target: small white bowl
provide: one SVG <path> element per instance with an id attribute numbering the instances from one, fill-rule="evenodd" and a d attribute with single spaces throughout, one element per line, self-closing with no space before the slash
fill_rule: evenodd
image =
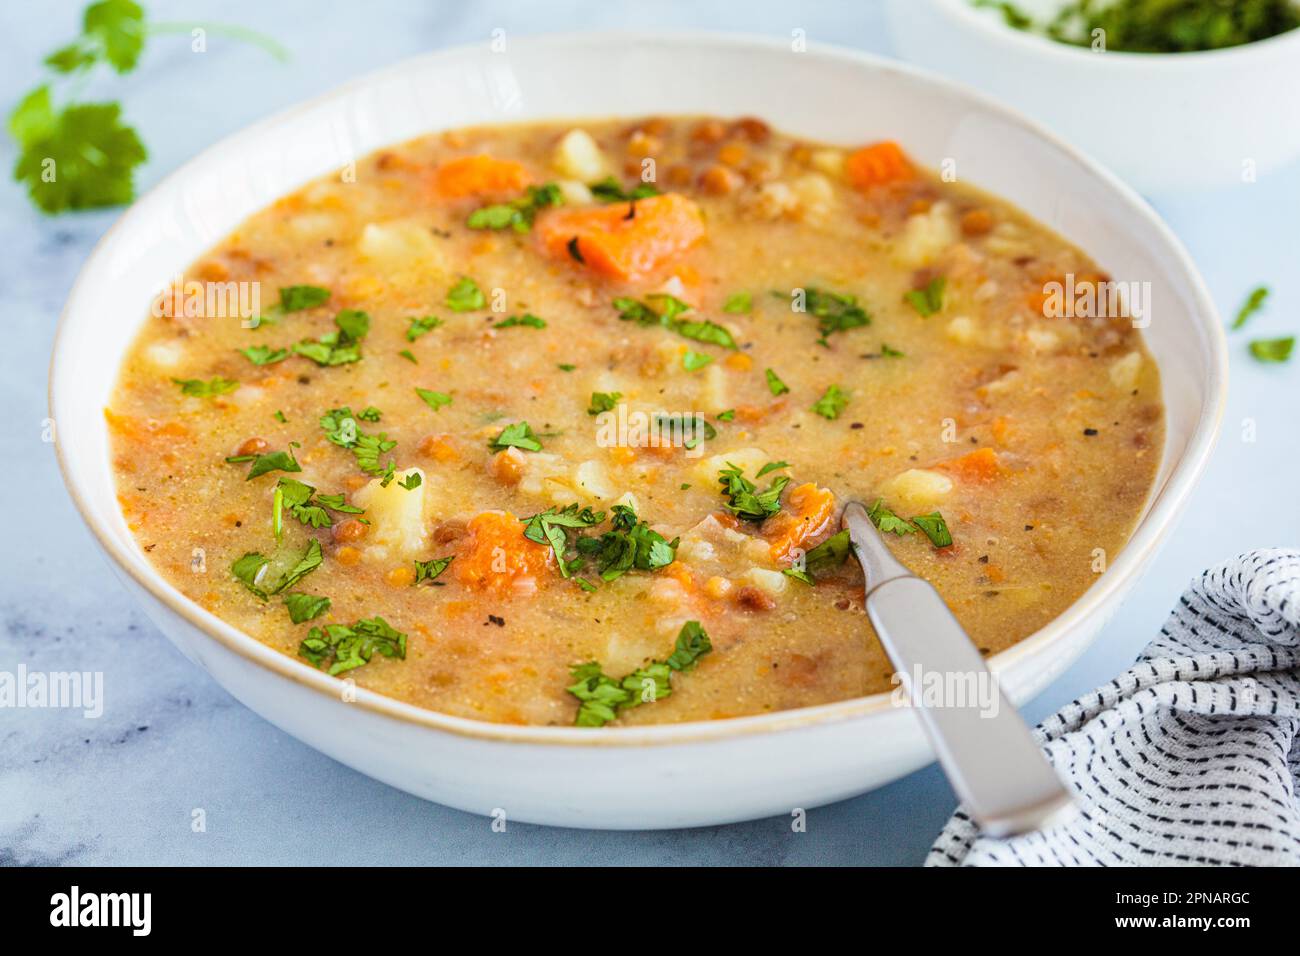
<path id="1" fill-rule="evenodd" d="M 1055 621 L 990 662 L 1013 702 L 1028 700 L 1074 661 L 1137 578 L 1183 507 L 1213 445 L 1226 389 L 1226 352 L 1215 308 L 1185 251 L 1141 198 L 1073 149 L 1002 106 L 892 61 L 828 48 L 795 53 L 785 43 L 731 36 L 597 34 L 511 40 L 506 53 L 479 46 L 425 55 L 384 70 L 238 133 L 201 154 L 137 202 L 106 235 L 83 269 L 66 304 L 54 348 L 49 392 L 60 463 L 73 500 L 120 575 L 164 634 L 238 699 L 281 728 L 351 767 L 424 798 L 485 815 L 500 809 L 512 820 L 601 828 L 683 827 L 748 819 L 829 803 L 895 779 L 932 759 L 917 720 L 885 694 L 794 711 L 715 722 L 602 730 L 494 725 L 431 712 L 366 691 L 345 703 L 343 683 L 246 635 L 184 597 L 154 569 L 128 529 L 117 504 L 104 411 L 124 352 L 146 318 L 152 294 L 255 211 L 306 182 L 384 145 L 459 125 L 535 119 L 686 114 L 758 115 L 792 134 L 850 145 L 894 137 L 921 163 L 937 168 L 945 157 L 960 156 L 960 175 L 1005 197 L 1088 251 L 1117 279 L 1149 280 L 1155 313 L 1147 338 L 1162 371 L 1169 420 L 1158 480 L 1134 536 L 1087 593 Z"/>
<path id="2" fill-rule="evenodd" d="M 888 21 L 896 51 L 906 60 L 948 75 L 994 95 L 1029 114 L 1145 192 L 1237 185 L 1281 167 L 1300 154 L 1300 29 L 1254 43 L 1219 50 L 1176 54 L 1096 52 L 1009 27 L 996 9 L 975 8 L 969 0 L 888 0 Z M 1052 9 L 1060 3 L 1039 3 L 1025 9 Z"/>

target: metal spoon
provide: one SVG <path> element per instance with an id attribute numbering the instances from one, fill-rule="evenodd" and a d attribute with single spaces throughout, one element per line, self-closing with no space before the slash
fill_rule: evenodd
<path id="1" fill-rule="evenodd" d="M 1076 807 L 1019 715 L 994 682 L 984 660 L 936 590 L 897 561 L 882 540 L 862 503 L 849 502 L 842 517 L 865 575 L 866 609 L 877 635 L 898 672 L 954 790 L 986 833 L 998 837 L 1010 836 L 1064 822 Z M 939 678 L 949 690 L 939 701 L 926 700 L 927 684 Z M 959 701 L 951 690 L 978 691 Z"/>

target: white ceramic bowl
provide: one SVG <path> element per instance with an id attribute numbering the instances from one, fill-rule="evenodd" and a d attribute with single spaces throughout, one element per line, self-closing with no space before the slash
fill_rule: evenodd
<path id="1" fill-rule="evenodd" d="M 888 19 L 895 48 L 903 58 L 986 91 L 1029 114 L 1114 170 L 1138 189 L 1150 193 L 1189 188 L 1236 186 L 1293 161 L 1300 153 L 1300 30 L 1234 48 L 1185 54 L 1097 53 L 1006 26 L 998 10 L 973 7 L 970 0 L 888 0 Z M 1056 10 L 1062 0 L 1041 0 L 1023 4 L 1026 10 Z"/>
<path id="2" fill-rule="evenodd" d="M 696 113 L 760 115 L 788 132 L 850 145 L 892 136 L 928 166 L 958 155 L 961 175 L 1003 196 L 1087 249 L 1116 277 L 1151 281 L 1155 311 L 1148 339 L 1163 371 L 1169 436 L 1154 493 L 1132 540 L 1083 598 L 1053 623 L 991 661 L 1006 690 L 1017 703 L 1040 690 L 1078 656 L 1131 585 L 1178 514 L 1211 449 L 1225 393 L 1226 353 L 1213 306 L 1187 255 L 1151 210 L 1131 191 L 1065 144 L 1000 106 L 891 61 L 834 49 L 798 53 L 768 40 L 714 36 L 585 35 L 512 41 L 504 54 L 480 46 L 430 54 L 395 66 L 258 124 L 205 151 L 136 203 L 107 234 L 82 271 L 66 305 L 54 351 L 50 388 L 61 466 L 72 497 L 121 577 L 165 635 L 242 702 L 278 726 L 343 763 L 421 797 L 486 815 L 500 808 L 510 819 L 570 826 L 614 828 L 677 827 L 748 819 L 836 801 L 897 778 L 932 759 L 914 714 L 890 705 L 887 694 L 759 717 L 683 725 L 603 730 L 492 725 L 433 713 L 362 690 L 354 702 L 343 702 L 340 682 L 247 636 L 186 599 L 152 568 L 118 512 L 103 412 L 123 351 L 145 319 L 152 293 L 253 212 L 311 179 L 386 144 L 450 126 L 547 118 Z"/>

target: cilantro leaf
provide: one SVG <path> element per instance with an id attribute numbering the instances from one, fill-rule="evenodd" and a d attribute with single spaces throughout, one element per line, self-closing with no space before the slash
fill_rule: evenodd
<path id="1" fill-rule="evenodd" d="M 593 391 L 587 413 L 593 416 L 615 409 L 619 401 L 622 397 L 622 393 L 616 392 L 604 393 Z"/>
<path id="2" fill-rule="evenodd" d="M 739 292 L 731 295 L 726 299 L 721 310 L 729 314 L 748 314 L 752 309 L 752 295 L 748 292 Z"/>
<path id="3" fill-rule="evenodd" d="M 714 360 L 713 356 L 688 350 L 683 356 L 682 363 L 685 370 L 690 371 L 696 371 L 712 363 Z"/>
<path id="4" fill-rule="evenodd" d="M 562 205 L 564 200 L 558 185 L 549 183 L 542 186 L 529 186 L 524 196 L 507 203 L 494 204 L 477 209 L 469 215 L 466 224 L 469 228 L 497 230 L 511 228 L 517 232 L 524 233 L 530 230 L 538 212 L 547 207 Z"/>
<path id="5" fill-rule="evenodd" d="M 761 521 L 781 511 L 780 495 L 791 479 L 785 476 L 777 477 L 766 490 L 760 493 L 754 483 L 744 477 L 741 469 L 728 461 L 727 468 L 720 470 L 718 480 L 722 487 L 722 493 L 728 496 L 726 508 L 744 520 Z"/>
<path id="6" fill-rule="evenodd" d="M 872 317 L 857 302 L 856 296 L 831 292 L 810 286 L 804 288 L 802 300 L 803 310 L 818 318 L 819 343 L 826 346 L 829 335 L 869 325 Z"/>
<path id="7" fill-rule="evenodd" d="M 183 395 L 195 397 L 213 397 L 233 391 L 239 387 L 239 382 L 218 376 L 209 380 L 172 378 L 171 381 L 180 387 Z"/>
<path id="8" fill-rule="evenodd" d="M 606 675 L 597 661 L 580 664 L 570 670 L 574 683 L 565 689 L 580 702 L 575 721 L 575 726 L 598 727 L 616 719 L 621 712 L 636 706 L 665 699 L 672 694 L 671 673 L 691 670 L 712 648 L 711 640 L 698 621 L 688 621 L 681 628 L 672 654 L 665 661 L 654 661 L 617 680 Z"/>
<path id="9" fill-rule="evenodd" d="M 811 406 L 811 410 L 817 414 L 832 421 L 837 418 L 848 404 L 850 396 L 837 385 L 831 384 L 822 396 Z"/>
<path id="10" fill-rule="evenodd" d="M 929 539 L 935 548 L 944 548 L 953 545 L 953 540 L 945 520 L 940 512 L 936 511 L 929 514 L 915 516 L 911 518 L 912 523 L 922 531 Z"/>
<path id="11" fill-rule="evenodd" d="M 291 451 L 281 451 L 269 452 L 264 454 L 232 456 L 225 459 L 227 463 L 233 463 L 253 462 L 252 466 L 245 480 L 251 480 L 272 471 L 301 472 L 301 467 L 294 457 Z"/>
<path id="12" fill-rule="evenodd" d="M 313 595 L 301 592 L 294 592 L 284 595 L 284 602 L 293 624 L 299 624 L 314 619 L 327 611 L 331 605 L 331 600 L 327 597 Z"/>
<path id="13" fill-rule="evenodd" d="M 13 171 L 14 180 L 26 183 L 31 200 L 46 213 L 121 205 L 134 197 L 133 172 L 148 156 L 135 131 L 120 122 L 120 105 L 111 103 L 69 105 L 57 113 L 49 103 L 48 88 L 42 87 L 22 102 L 10 119 L 10 128 L 22 147 Z"/>
<path id="14" fill-rule="evenodd" d="M 526 451 L 538 452 L 542 449 L 542 445 L 526 420 L 512 424 L 505 427 L 500 434 L 489 443 L 489 447 L 495 451 L 502 451 L 509 447 L 516 447 Z"/>
<path id="15" fill-rule="evenodd" d="M 1270 339 L 1257 339 L 1250 342 L 1248 346 L 1251 355 L 1258 361 L 1268 363 L 1284 363 L 1290 359 L 1295 343 L 1295 336 L 1287 336 Z"/>
<path id="16" fill-rule="evenodd" d="M 884 505 L 883 498 L 878 498 L 868 509 L 868 517 L 882 533 L 893 533 L 901 536 L 912 533 L 917 530 L 912 524 L 898 516 Z"/>
<path id="17" fill-rule="evenodd" d="M 277 363 L 289 357 L 290 353 L 288 349 L 281 348 L 273 349 L 265 345 L 257 345 L 238 350 L 246 358 L 256 366 L 262 366 Z"/>
<path id="18" fill-rule="evenodd" d="M 415 391 L 419 398 L 431 409 L 436 411 L 443 407 L 453 403 L 453 398 L 448 394 L 418 387 L 415 387 Z"/>
<path id="19" fill-rule="evenodd" d="M 454 555 L 441 558 L 433 559 L 426 561 L 414 560 L 416 575 L 412 586 L 418 585 L 426 580 L 432 582 L 443 573 L 453 560 Z"/>
<path id="20" fill-rule="evenodd" d="M 409 324 L 405 334 L 407 341 L 414 342 L 423 335 L 445 324 L 443 320 L 431 315 L 419 317 L 408 317 Z"/>
<path id="21" fill-rule="evenodd" d="M 650 183 L 641 182 L 630 191 L 625 190 L 616 178 L 611 175 L 589 186 L 593 197 L 605 203 L 649 198 L 660 194 L 657 187 Z"/>
<path id="22" fill-rule="evenodd" d="M 374 618 L 358 620 L 352 626 L 338 625 L 327 625 L 323 628 L 313 627 L 300 645 L 299 654 L 318 667 L 329 663 L 327 673 L 333 676 L 368 664 L 376 652 L 387 658 L 406 659 L 407 635 L 395 629 L 380 616 Z"/>
<path id="23" fill-rule="evenodd" d="M 1270 293 L 1270 288 L 1261 285 L 1252 290 L 1247 298 L 1239 309 L 1230 327 L 1235 330 L 1243 327 L 1252 316 L 1263 307 Z"/>
<path id="24" fill-rule="evenodd" d="M 317 340 L 306 339 L 292 346 L 294 353 L 310 359 L 323 367 L 330 367 L 357 362 L 361 360 L 360 343 L 369 332 L 370 316 L 363 311 L 348 309 L 338 313 L 334 319 L 336 330 L 322 336 Z"/>
<path id="25" fill-rule="evenodd" d="M 777 396 L 790 392 L 789 387 L 783 382 L 775 371 L 769 368 L 765 372 L 765 376 L 768 387 L 773 396 Z"/>
<path id="26" fill-rule="evenodd" d="M 479 310 L 486 307 L 486 299 L 482 291 L 474 280 L 468 277 L 463 277 L 448 291 L 445 301 L 446 306 L 456 312 L 463 312 Z"/>
<path id="27" fill-rule="evenodd" d="M 942 310 L 946 278 L 940 275 L 932 279 L 922 288 L 905 293 L 903 298 L 909 304 L 923 317 L 929 317 Z"/>
<path id="28" fill-rule="evenodd" d="M 522 317 L 518 316 L 510 316 L 494 325 L 494 328 L 501 329 L 516 327 L 529 327 L 537 329 L 543 329 L 547 327 L 547 323 L 542 319 L 529 313 L 525 313 Z"/>

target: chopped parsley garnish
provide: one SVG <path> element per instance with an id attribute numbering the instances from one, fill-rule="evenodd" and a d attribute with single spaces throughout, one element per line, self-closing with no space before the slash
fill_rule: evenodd
<path id="1" fill-rule="evenodd" d="M 884 505 L 883 498 L 878 498 L 868 509 L 868 517 L 882 533 L 893 533 L 900 536 L 916 532 L 916 528 L 909 522 L 897 516 L 894 512 Z"/>
<path id="2" fill-rule="evenodd" d="M 682 447 L 693 451 L 701 442 L 712 440 L 717 437 L 717 430 L 702 415 L 676 414 L 660 414 L 655 415 L 654 420 L 655 426 L 661 433 L 666 430 L 669 442 L 674 443 L 680 439 Z"/>
<path id="3" fill-rule="evenodd" d="M 783 573 L 811 585 L 815 584 L 815 575 L 842 565 L 852 551 L 852 546 L 848 529 L 838 532 L 804 554 L 802 562 L 794 567 L 783 569 Z"/>
<path id="4" fill-rule="evenodd" d="M 326 288 L 310 285 L 296 285 L 279 288 L 279 301 L 259 315 L 252 318 L 249 323 L 250 327 L 257 328 L 264 322 L 275 323 L 287 314 L 319 307 L 325 304 L 329 299 L 331 294 Z"/>
<path id="5" fill-rule="evenodd" d="M 644 328 L 657 325 L 693 340 L 734 349 L 738 347 L 729 331 L 720 325 L 707 320 L 680 319 L 679 316 L 691 311 L 691 307 L 673 296 L 663 293 L 647 295 L 644 302 L 626 297 L 614 298 L 612 306 L 619 311 L 619 319 L 626 321 L 635 321 Z"/>
<path id="6" fill-rule="evenodd" d="M 571 372 L 575 370 L 577 366 L 573 364 L 567 363 L 558 363 L 557 366 L 558 369 L 565 372 Z"/>
<path id="7" fill-rule="evenodd" d="M 456 312 L 465 312 L 483 309 L 486 305 L 486 299 L 483 292 L 472 278 L 463 277 L 448 291 L 445 301 L 446 306 Z"/>
<path id="8" fill-rule="evenodd" d="M 905 357 L 905 353 L 899 350 L 892 348 L 888 344 L 882 343 L 879 355 L 883 358 L 898 358 Z"/>
<path id="9" fill-rule="evenodd" d="M 622 397 L 622 393 L 616 392 L 604 393 L 593 391 L 587 413 L 593 416 L 615 409 L 619 401 Z"/>
<path id="10" fill-rule="evenodd" d="M 237 350 L 255 366 L 262 366 L 277 363 L 286 359 L 291 354 L 289 350 L 284 348 L 274 348 L 264 345 L 257 345 Z"/>
<path id="11" fill-rule="evenodd" d="M 575 726 L 599 727 L 615 719 L 623 712 L 642 703 L 650 703 L 667 698 L 672 692 L 671 673 L 691 670 L 705 654 L 712 650 L 710 639 L 698 621 L 688 621 L 683 625 L 676 640 L 674 652 L 664 661 L 653 661 L 620 679 L 614 679 L 604 674 L 599 663 L 594 661 L 573 667 L 571 677 L 575 682 L 566 690 L 580 701 Z"/>
<path id="12" fill-rule="evenodd" d="M 943 298 L 946 285 L 946 277 L 940 276 L 931 279 L 923 288 L 904 293 L 903 299 L 909 304 L 923 317 L 930 317 L 943 309 Z"/>
<path id="13" fill-rule="evenodd" d="M 415 578 L 412 586 L 418 585 L 425 581 L 432 582 L 442 574 L 454 559 L 454 555 L 425 561 L 415 560 Z"/>
<path id="14" fill-rule="evenodd" d="M 334 524 L 327 510 L 349 514 L 364 514 L 362 509 L 345 504 L 343 495 L 316 495 L 313 487 L 295 479 L 279 478 L 276 488 L 274 523 L 277 539 L 279 535 L 279 519 L 282 511 L 287 511 L 303 524 L 314 529 L 330 527 Z"/>
<path id="15" fill-rule="evenodd" d="M 727 461 L 728 467 L 719 472 L 718 480 L 722 487 L 721 491 L 728 497 L 726 508 L 744 520 L 761 521 L 781 511 L 780 495 L 791 479 L 785 476 L 777 477 L 766 490 L 760 493 L 754 483 L 744 477 L 741 469 Z M 777 463 L 778 468 L 784 465 Z"/>
<path id="16" fill-rule="evenodd" d="M 332 409 L 319 419 L 319 424 L 326 431 L 329 441 L 353 452 L 358 466 L 363 472 L 372 476 L 382 476 L 382 483 L 385 487 L 394 478 L 395 462 L 390 458 L 386 465 L 380 465 L 379 457 L 396 447 L 396 441 L 387 439 L 386 432 L 373 436 L 362 433 L 357 426 L 357 419 L 379 421 L 379 411 L 372 406 L 355 416 L 349 407 Z"/>
<path id="17" fill-rule="evenodd" d="M 300 592 L 294 592 L 285 595 L 284 600 L 285 605 L 289 612 L 292 623 L 299 624 L 312 620 L 324 613 L 331 607 L 331 599 L 324 596 L 318 596 Z"/>
<path id="18" fill-rule="evenodd" d="M 777 396 L 790 392 L 789 388 L 778 375 L 774 370 L 769 368 L 765 372 L 765 376 L 768 387 L 773 396 Z"/>
<path id="19" fill-rule="evenodd" d="M 334 317 L 335 331 L 326 334 L 315 340 L 306 339 L 293 346 L 293 352 L 310 359 L 324 368 L 357 362 L 361 359 L 360 343 L 369 332 L 370 316 L 364 311 L 348 309 L 340 312 Z"/>
<path id="20" fill-rule="evenodd" d="M 402 480 L 398 482 L 399 486 L 409 491 L 414 490 L 422 485 L 422 475 L 417 471 L 412 471 Z"/>
<path id="21" fill-rule="evenodd" d="M 877 499 L 867 511 L 870 519 L 882 533 L 893 533 L 900 536 L 915 533 L 919 528 L 937 549 L 951 546 L 953 542 L 950 531 L 941 513 L 937 511 L 924 515 L 915 516 L 908 520 L 901 518 L 883 504 L 883 499 Z"/>
<path id="22" fill-rule="evenodd" d="M 828 345 L 827 339 L 831 334 L 869 325 L 872 317 L 857 303 L 856 296 L 831 292 L 813 287 L 806 287 L 803 291 L 803 310 L 818 318 L 819 344 Z M 798 302 L 796 289 L 796 304 Z"/>
<path id="23" fill-rule="evenodd" d="M 726 299 L 721 310 L 729 314 L 748 314 L 752 309 L 752 295 L 748 292 L 739 292 L 733 294 Z"/>
<path id="24" fill-rule="evenodd" d="M 172 378 L 172 382 L 179 386 L 183 395 L 197 397 L 213 397 L 233 391 L 239 387 L 239 382 L 218 376 L 209 380 Z"/>
<path id="25" fill-rule="evenodd" d="M 935 511 L 929 514 L 913 516 L 911 520 L 927 537 L 936 548 L 950 547 L 954 543 L 945 520 L 939 512 Z"/>
<path id="26" fill-rule="evenodd" d="M 606 512 L 593 512 L 589 507 L 581 508 L 575 503 L 561 509 L 551 508 L 525 519 L 524 537 L 537 543 L 549 545 L 552 549 L 562 576 L 569 577 L 569 562 L 565 561 L 569 545 L 566 529 L 592 527 L 604 521 Z"/>
<path id="27" fill-rule="evenodd" d="M 469 215 L 465 225 L 472 229 L 487 229 L 496 230 L 511 228 L 517 232 L 524 233 L 530 230 L 538 212 L 545 208 L 563 205 L 563 196 L 558 186 L 552 182 L 541 186 L 529 186 L 525 195 L 508 203 L 494 204 L 479 208 Z"/>
<path id="28" fill-rule="evenodd" d="M 318 667 L 328 663 L 328 673 L 332 676 L 368 664 L 376 652 L 385 657 L 406 659 L 407 635 L 395 629 L 380 616 L 359 620 L 351 626 L 339 625 L 325 625 L 324 629 L 312 627 L 307 638 L 300 643 L 299 654 Z"/>
<path id="29" fill-rule="evenodd" d="M 272 471 L 301 472 L 301 467 L 290 450 L 258 454 L 241 455 L 227 457 L 225 461 L 232 464 L 248 462 L 253 463 L 245 480 L 251 480 Z"/>
<path id="30" fill-rule="evenodd" d="M 415 364 L 419 364 L 417 357 L 408 349 L 402 349 L 397 353 L 402 357 Z"/>
<path id="31" fill-rule="evenodd" d="M 322 560 L 322 550 L 319 541 L 313 538 L 301 558 L 271 586 L 264 586 L 260 579 L 265 576 L 265 569 L 269 567 L 271 559 L 259 553 L 247 553 L 232 564 L 232 574 L 252 593 L 264 600 L 269 596 L 281 593 L 291 587 L 321 564 Z"/>
<path id="32" fill-rule="evenodd" d="M 1246 300 L 1239 309 L 1231 326 L 1232 330 L 1242 328 L 1255 313 L 1262 309 L 1270 293 L 1270 289 L 1266 286 L 1259 286 L 1252 290 Z"/>
<path id="33" fill-rule="evenodd" d="M 427 315 L 419 317 L 408 317 L 408 327 L 405 333 L 406 339 L 410 342 L 414 342 L 427 333 L 445 324 L 443 320 L 433 315 Z"/>
<path id="34" fill-rule="evenodd" d="M 489 447 L 495 451 L 502 451 L 509 447 L 516 447 L 526 451 L 536 452 L 541 450 L 542 446 L 537 436 L 526 421 L 520 421 L 505 427 L 500 434 L 489 443 Z"/>
<path id="35" fill-rule="evenodd" d="M 593 197 L 605 203 L 621 201 L 627 201 L 653 197 L 660 194 L 658 188 L 650 183 L 641 182 L 629 191 L 624 190 L 622 186 L 616 178 L 611 175 L 589 186 Z"/>
<path id="36" fill-rule="evenodd" d="M 1290 359 L 1295 343 L 1295 336 L 1287 336 L 1270 339 L 1257 339 L 1250 342 L 1248 346 L 1250 353 L 1256 360 L 1267 363 L 1284 363 Z"/>
<path id="37" fill-rule="evenodd" d="M 675 559 L 678 538 L 670 542 L 639 519 L 633 509 L 625 505 L 614 505 L 611 510 L 611 529 L 598 537 L 577 537 L 574 546 L 580 557 L 594 559 L 601 578 L 606 582 L 614 580 L 631 570 L 655 571 L 672 563 Z"/>
<path id="38" fill-rule="evenodd" d="M 414 390 L 420 399 L 433 410 L 437 411 L 441 408 L 453 403 L 453 398 L 448 394 L 432 390 L 416 387 Z"/>
<path id="39" fill-rule="evenodd" d="M 530 313 L 526 313 L 522 316 L 510 316 L 494 325 L 494 328 L 501 329 L 516 327 L 528 327 L 538 329 L 543 329 L 547 327 L 547 323 L 542 319 Z"/>
<path id="40" fill-rule="evenodd" d="M 849 402 L 850 396 L 837 385 L 833 384 L 828 387 L 823 395 L 811 406 L 811 410 L 823 417 L 830 420 L 837 419 Z"/>
<path id="41" fill-rule="evenodd" d="M 736 413 L 735 409 L 728 409 L 719 413 L 715 416 L 716 420 L 723 422 L 730 422 L 734 420 Z"/>
<path id="42" fill-rule="evenodd" d="M 683 356 L 682 363 L 685 370 L 690 371 L 696 371 L 712 363 L 714 360 L 713 356 L 688 350 Z"/>
<path id="43" fill-rule="evenodd" d="M 770 462 L 766 464 L 757 472 L 756 477 L 760 478 L 771 472 L 783 469 L 790 467 L 788 462 L 784 461 L 778 461 L 776 462 Z"/>

